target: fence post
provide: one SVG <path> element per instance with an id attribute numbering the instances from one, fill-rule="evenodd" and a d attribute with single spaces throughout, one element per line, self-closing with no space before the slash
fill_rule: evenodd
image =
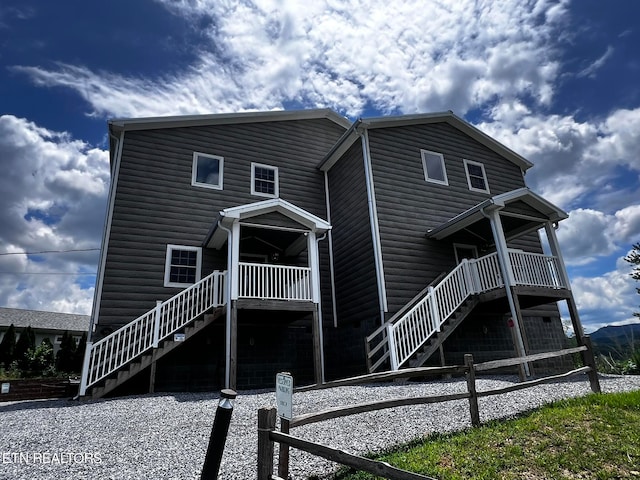
<path id="1" fill-rule="evenodd" d="M 583 345 L 587 347 L 587 350 L 583 352 L 583 360 L 586 366 L 590 367 L 590 371 L 588 373 L 591 388 L 594 393 L 601 393 L 601 390 L 598 377 L 596 364 L 593 352 L 593 347 L 591 339 L 589 335 L 584 335 L 582 338 Z"/>
<path id="2" fill-rule="evenodd" d="M 395 338 L 395 333 L 393 329 L 393 325 L 389 324 L 387 327 L 387 342 L 389 347 L 390 361 L 391 371 L 397 371 L 399 367 L 397 355 L 396 343 Z"/>
<path id="3" fill-rule="evenodd" d="M 92 341 L 87 341 L 86 346 L 84 354 L 82 371 L 81 382 L 78 394 L 81 397 L 85 395 L 87 388 L 89 376 L 89 367 L 93 343 Z"/>
<path id="4" fill-rule="evenodd" d="M 158 300 L 154 311 L 154 321 L 153 340 L 152 347 L 156 348 L 158 347 L 160 332 L 160 327 L 161 309 L 162 301 Z"/>
<path id="5" fill-rule="evenodd" d="M 464 363 L 468 370 L 466 373 L 467 386 L 469 394 L 469 404 L 472 426 L 477 427 L 480 425 L 479 409 L 475 381 L 475 369 L 473 361 L 473 356 L 470 354 L 464 354 Z"/>
<path id="6" fill-rule="evenodd" d="M 270 438 L 270 432 L 275 429 L 276 419 L 276 408 L 260 408 L 258 411 L 258 437 L 257 474 L 257 480 L 271 480 L 273 472 L 274 458 L 274 443 Z"/>
<path id="7" fill-rule="evenodd" d="M 278 472 L 278 476 L 284 479 L 289 479 L 289 445 L 280 444 L 279 451 Z M 290 420 L 280 417 L 280 431 L 285 434 L 290 434 Z"/>
<path id="8" fill-rule="evenodd" d="M 434 287 L 430 286 L 428 288 L 428 297 L 427 302 L 429 307 L 434 329 L 436 332 L 440 332 L 440 318 L 437 300 L 436 300 L 434 291 Z"/>

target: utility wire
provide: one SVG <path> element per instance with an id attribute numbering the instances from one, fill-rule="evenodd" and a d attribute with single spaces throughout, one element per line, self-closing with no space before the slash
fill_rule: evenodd
<path id="1" fill-rule="evenodd" d="M 13 255 L 35 255 L 40 254 L 59 253 L 80 252 L 97 251 L 101 250 L 98 248 L 91 248 L 87 249 L 80 249 L 58 250 L 49 250 L 34 252 L 10 252 L 0 253 L 0 256 Z"/>
<path id="2" fill-rule="evenodd" d="M 94 272 L 83 272 L 79 273 L 63 272 L 0 272 L 0 274 L 13 275 L 71 275 L 76 276 L 95 275 L 98 273 Z"/>

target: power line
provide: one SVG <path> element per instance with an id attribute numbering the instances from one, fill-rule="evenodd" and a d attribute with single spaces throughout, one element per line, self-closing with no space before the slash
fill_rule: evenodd
<path id="1" fill-rule="evenodd" d="M 13 275 L 71 275 L 76 276 L 95 275 L 98 273 L 94 272 L 83 272 L 79 273 L 63 272 L 0 272 L 0 274 Z"/>
<path id="2" fill-rule="evenodd" d="M 91 248 L 87 249 L 80 249 L 58 250 L 47 250 L 35 252 L 10 252 L 0 253 L 0 256 L 13 255 L 35 255 L 40 254 L 59 253 L 80 252 L 97 251 L 101 250 L 98 248 Z"/>

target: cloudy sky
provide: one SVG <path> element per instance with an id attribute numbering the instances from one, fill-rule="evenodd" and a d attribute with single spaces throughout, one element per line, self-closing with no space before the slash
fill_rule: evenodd
<path id="1" fill-rule="evenodd" d="M 584 325 L 589 331 L 606 324 L 631 322 L 640 301 L 623 257 L 640 238 L 640 44 L 640 2 L 621 0 L 467 0 L 378 1 L 374 0 L 315 0 L 311 2 L 276 0 L 179 0 L 94 2 L 82 0 L 4 0 L 0 6 L 0 163 L 5 173 L 0 176 L 0 306 L 82 313 L 90 312 L 109 181 L 106 122 L 108 118 L 329 107 L 352 119 L 362 116 L 407 114 L 452 110 L 536 164 L 526 175 L 529 186 L 571 214 L 558 231 Z"/>

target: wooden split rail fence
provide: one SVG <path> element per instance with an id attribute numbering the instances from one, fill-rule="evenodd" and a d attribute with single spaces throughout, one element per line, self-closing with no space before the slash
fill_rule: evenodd
<path id="1" fill-rule="evenodd" d="M 435 480 L 431 477 L 402 470 L 385 463 L 369 459 L 340 450 L 296 437 L 290 434 L 290 429 L 304 425 L 361 413 L 404 406 L 437 403 L 455 400 L 468 400 L 471 423 L 474 427 L 480 426 L 479 398 L 520 390 L 586 373 L 590 383 L 591 390 L 595 393 L 601 392 L 590 340 L 588 336 L 584 336 L 580 346 L 562 350 L 475 364 L 472 355 L 465 355 L 465 364 L 456 366 L 412 368 L 398 371 L 371 374 L 295 389 L 299 392 L 416 377 L 439 376 L 449 374 L 466 374 L 467 392 L 446 395 L 417 397 L 405 397 L 338 407 L 296 416 L 289 420 L 281 419 L 281 431 L 276 431 L 276 408 L 261 408 L 258 412 L 258 480 L 282 480 L 288 478 L 289 468 L 289 446 L 355 469 L 365 471 L 392 480 Z M 535 379 L 492 390 L 477 391 L 475 374 L 478 372 L 519 365 L 535 361 L 577 354 L 581 354 L 584 366 L 564 373 Z M 274 476 L 274 447 L 276 442 L 280 444 L 279 451 L 278 474 Z"/>

